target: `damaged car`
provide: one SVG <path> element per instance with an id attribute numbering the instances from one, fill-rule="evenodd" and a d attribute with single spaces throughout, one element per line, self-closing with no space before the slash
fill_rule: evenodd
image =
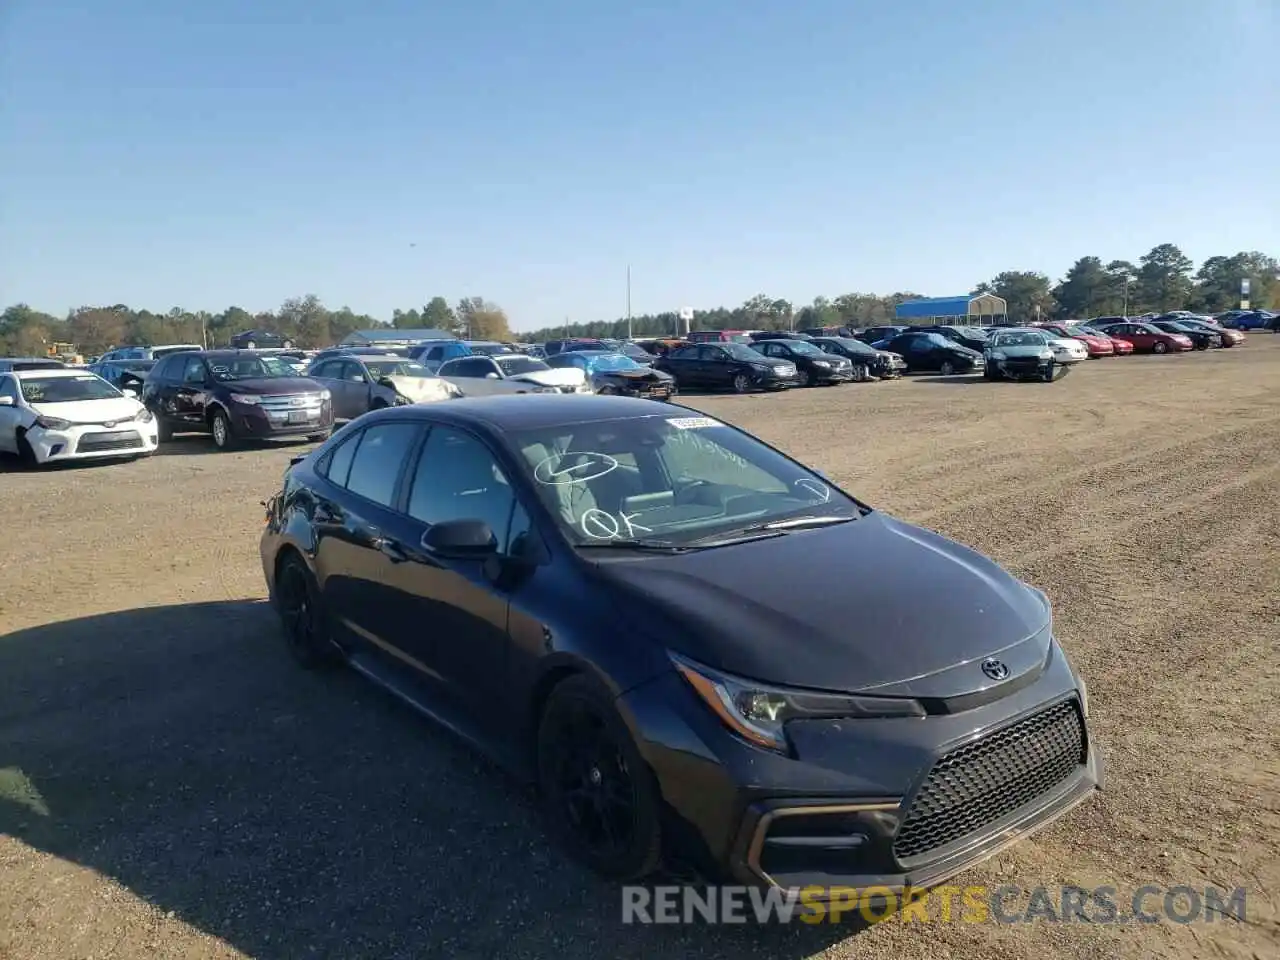
<path id="1" fill-rule="evenodd" d="M 1069 371 L 1071 363 L 1061 361 L 1052 335 L 1038 329 L 1009 329 L 997 331 L 990 336 L 984 352 L 985 360 L 984 377 L 989 380 L 1036 380 L 1051 382 L 1062 377 Z"/>
<path id="2" fill-rule="evenodd" d="M 434 375 L 418 362 L 393 354 L 346 354 L 323 359 L 312 364 L 305 375 L 330 390 L 335 420 L 350 420 L 379 408 L 454 399 L 463 396 L 463 391 L 455 385 Z"/>
<path id="3" fill-rule="evenodd" d="M 670 374 L 621 353 L 606 351 L 592 351 L 574 350 L 559 353 L 547 359 L 546 363 L 554 369 L 571 368 L 583 371 L 594 394 L 617 395 L 668 401 L 678 392 L 674 378 Z"/>

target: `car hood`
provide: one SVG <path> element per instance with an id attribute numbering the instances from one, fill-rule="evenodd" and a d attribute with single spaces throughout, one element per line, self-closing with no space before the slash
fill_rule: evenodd
<path id="1" fill-rule="evenodd" d="M 657 641 L 701 663 L 747 678 L 796 687 L 912 696 L 951 697 L 991 686 L 974 662 L 1016 647 L 1042 664 L 1049 640 L 1049 607 L 1042 596 L 978 553 L 926 530 L 875 512 L 848 523 L 685 554 L 597 564 L 598 573 L 618 588 L 626 622 L 639 615 Z"/>
<path id="2" fill-rule="evenodd" d="M 37 414 L 66 420 L 75 423 L 102 423 L 106 421 L 121 421 L 133 418 L 144 407 L 137 400 L 127 397 L 113 397 L 96 400 L 45 403 L 30 403 L 31 407 Z"/>
<path id="3" fill-rule="evenodd" d="M 447 400 L 455 396 L 459 389 L 443 379 L 436 377 L 390 376 L 382 379 L 389 381 L 398 393 L 415 402 L 431 402 Z"/>
<path id="4" fill-rule="evenodd" d="M 951 341 L 949 345 L 952 351 L 973 358 L 981 358 L 983 355 L 982 351 L 973 349 L 958 343 Z"/>
<path id="5" fill-rule="evenodd" d="M 1000 353 L 1007 357 L 1025 358 L 1030 357 L 1039 357 L 1043 354 L 1047 355 L 1053 352 L 1049 346 L 1032 345 L 1013 345 L 1009 346 L 999 346 L 989 347 L 988 353 Z"/>
<path id="6" fill-rule="evenodd" d="M 270 377 L 268 378 L 218 381 L 218 385 L 234 393 L 257 395 L 286 395 L 321 391 L 325 388 L 314 380 L 303 377 Z"/>
<path id="7" fill-rule="evenodd" d="M 621 370 L 598 370 L 593 372 L 593 376 L 600 378 L 616 377 L 622 380 L 665 381 L 673 379 L 671 375 L 664 371 L 645 367 L 641 369 Z"/>
<path id="8" fill-rule="evenodd" d="M 545 386 L 579 386 L 585 382 L 585 375 L 582 370 L 575 368 L 554 368 L 544 371 L 536 371 L 520 374 L 506 378 L 512 380 L 529 382 Z"/>

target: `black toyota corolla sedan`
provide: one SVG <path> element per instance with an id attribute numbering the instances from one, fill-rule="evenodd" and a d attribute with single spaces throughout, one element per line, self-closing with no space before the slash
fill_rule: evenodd
<path id="1" fill-rule="evenodd" d="M 965 546 L 874 510 L 803 465 L 732 425 L 680 406 L 626 397 L 483 397 L 367 413 L 291 466 L 268 506 L 261 551 L 265 577 L 291 652 L 307 667 L 344 661 L 536 784 L 550 832 L 573 854 L 608 878 L 639 878 L 673 858 L 713 876 L 779 887 L 925 886 L 939 882 L 1062 814 L 1101 786 L 1100 761 L 1088 731 L 1088 693 L 1055 640 L 1047 597 Z"/>

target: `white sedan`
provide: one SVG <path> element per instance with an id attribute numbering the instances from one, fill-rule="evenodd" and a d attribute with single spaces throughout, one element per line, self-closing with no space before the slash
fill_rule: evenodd
<path id="1" fill-rule="evenodd" d="M 520 354 L 512 353 L 495 355 L 473 355 L 450 360 L 440 366 L 435 375 L 459 387 L 466 396 L 542 393 L 590 394 L 591 390 L 583 370 L 576 368 L 553 369 L 543 361 Z"/>
<path id="2" fill-rule="evenodd" d="M 153 415 L 138 400 L 126 395 L 97 375 L 78 369 L 19 370 L 0 375 L 0 451 L 19 455 L 24 461 L 42 464 L 57 461 L 147 456 L 155 452 L 158 443 L 157 426 Z"/>

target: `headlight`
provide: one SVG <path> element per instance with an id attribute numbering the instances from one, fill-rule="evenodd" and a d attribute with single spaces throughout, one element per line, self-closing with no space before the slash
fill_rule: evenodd
<path id="1" fill-rule="evenodd" d="M 323 401 L 329 400 L 331 397 L 331 391 L 328 389 L 322 389 L 319 393 L 319 398 Z"/>
<path id="2" fill-rule="evenodd" d="M 1054 355 L 1053 350 L 1045 350 L 1039 354 L 1040 359 L 1053 359 Z"/>
<path id="3" fill-rule="evenodd" d="M 260 403 L 260 396 L 248 394 L 230 393 L 230 398 L 232 402 L 247 405 L 256 405 Z"/>
<path id="4" fill-rule="evenodd" d="M 1077 671 L 1076 676 L 1081 704 L 1081 709 L 1084 717 L 1088 720 L 1089 714 L 1089 697 L 1087 685 L 1083 676 Z"/>
<path id="5" fill-rule="evenodd" d="M 722 673 L 672 653 L 671 658 L 679 672 L 698 695 L 729 729 L 755 745 L 786 753 L 785 723 L 792 719 L 902 717 L 924 717 L 926 712 L 917 700 L 808 692 L 771 687 Z"/>
<path id="6" fill-rule="evenodd" d="M 535 386 L 532 391 L 534 393 L 544 394 L 549 393 L 558 393 L 560 392 L 558 388 L 553 386 Z"/>
<path id="7" fill-rule="evenodd" d="M 59 418 L 47 416 L 38 416 L 35 421 L 36 425 L 46 429 L 55 430 L 65 430 L 73 426 L 70 421 Z"/>
<path id="8" fill-rule="evenodd" d="M 991 359 L 996 360 L 1002 361 L 1006 359 L 1005 354 L 1001 351 L 991 351 L 990 355 Z"/>
<path id="9" fill-rule="evenodd" d="M 135 419 L 140 422 L 148 423 L 155 419 L 150 410 L 144 407 L 135 415 Z"/>
<path id="10" fill-rule="evenodd" d="M 831 366 L 830 362 L 822 360 L 815 360 L 811 363 L 816 367 L 824 369 L 829 369 Z"/>

